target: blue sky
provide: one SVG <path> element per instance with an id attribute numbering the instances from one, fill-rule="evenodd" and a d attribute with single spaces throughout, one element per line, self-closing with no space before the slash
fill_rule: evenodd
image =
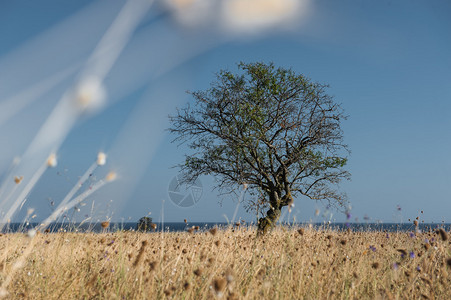
<path id="1" fill-rule="evenodd" d="M 371 221 L 400 222 L 419 215 L 426 222 L 450 222 L 451 200 L 451 34 L 451 3 L 447 1 L 300 1 L 295 13 L 286 15 L 279 19 L 263 10 L 262 15 L 273 22 L 262 22 L 246 15 L 229 18 L 219 0 L 216 7 L 203 7 L 201 1 L 191 1 L 200 7 L 179 9 L 173 5 L 184 1 L 168 1 L 172 6 L 160 0 L 151 5 L 102 79 L 102 85 L 107 96 L 100 109 L 74 116 L 74 122 L 67 125 L 65 117 L 60 120 L 68 129 L 59 131 L 59 141 L 41 150 L 56 149 L 58 165 L 45 171 L 31 191 L 21 209 L 14 213 L 14 220 L 21 221 L 32 207 L 37 220 L 45 220 L 94 161 L 99 151 L 107 153 L 107 164 L 98 168 L 78 193 L 97 182 L 113 169 L 119 179 L 104 186 L 83 201 L 84 206 L 78 205 L 65 214 L 80 220 L 90 216 L 94 221 L 106 219 L 134 221 L 149 213 L 155 220 L 176 221 L 223 221 L 233 219 L 238 197 L 222 197 L 212 190 L 213 178 L 201 178 L 203 193 L 197 204 L 186 209 L 172 204 L 168 194 L 169 181 L 179 172 L 173 166 L 181 162 L 189 149 L 170 142 L 173 138 L 165 130 L 169 125 L 167 116 L 191 100 L 185 91 L 207 89 L 218 69 L 236 70 L 236 62 L 263 61 L 290 68 L 330 87 L 328 91 L 344 108 L 350 119 L 343 123 L 345 140 L 351 150 L 348 167 L 353 179 L 340 185 L 340 189 L 346 192 L 352 205 L 351 214 L 361 222 L 366 215 Z M 68 3 L 57 1 L 0 1 L 0 136 L 3 148 L 0 152 L 0 175 L 2 181 L 11 181 L 11 176 L 34 173 L 40 163 L 39 155 L 27 157 L 27 150 L 65 92 L 72 89 L 85 73 L 93 72 L 87 64 L 98 43 L 123 6 L 123 1 L 75 1 Z M 291 215 L 285 213 L 284 219 L 303 221 L 346 220 L 342 213 L 327 210 L 322 204 L 298 197 Z M 256 219 L 239 205 L 236 217 L 252 221 Z M 24 156 L 22 162 L 8 173 L 12 158 Z M 14 197 L 0 204 L 2 212 L 8 211 L 14 202 Z M 17 192 L 11 182 L 2 196 Z M 22 100 L 4 104 L 18 94 Z M 28 98 L 22 94 L 31 90 Z M 6 116 L 3 123 L 1 108 Z M 29 177 L 24 177 L 23 187 Z"/>

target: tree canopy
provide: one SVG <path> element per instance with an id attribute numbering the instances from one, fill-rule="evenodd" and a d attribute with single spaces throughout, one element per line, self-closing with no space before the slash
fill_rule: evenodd
<path id="1" fill-rule="evenodd" d="M 240 185 L 244 185 L 252 195 L 258 195 L 258 202 L 250 196 L 247 204 L 249 209 L 265 207 L 268 211 L 259 220 L 259 232 L 264 233 L 273 226 L 280 216 L 282 207 L 293 205 L 294 198 L 301 196 L 338 205 L 345 204 L 346 196 L 338 191 L 337 184 L 343 179 L 349 178 L 350 174 L 344 168 L 347 162 L 348 148 L 343 139 L 343 132 L 339 124 L 346 118 L 340 105 L 333 100 L 326 92 L 327 85 L 313 82 L 308 78 L 289 69 L 277 68 L 272 64 L 258 63 L 238 63 L 239 74 L 234 74 L 226 70 L 221 70 L 209 89 L 202 91 L 189 92 L 195 100 L 194 104 L 178 110 L 176 115 L 170 117 L 171 125 L 170 132 L 178 136 L 173 141 L 187 142 L 193 151 L 180 166 L 186 182 L 192 182 L 201 175 L 214 175 L 221 190 L 232 191 Z"/>
<path id="2" fill-rule="evenodd" d="M 146 232 L 151 230 L 152 226 L 152 218 L 145 216 L 147 217 L 144 217 L 140 218 L 137 224 L 136 230 L 139 231 Z"/>

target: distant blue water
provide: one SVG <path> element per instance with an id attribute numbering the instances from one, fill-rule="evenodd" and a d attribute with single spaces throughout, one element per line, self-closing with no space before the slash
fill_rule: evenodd
<path id="1" fill-rule="evenodd" d="M 349 227 L 352 231 L 361 232 L 368 231 L 407 232 L 415 232 L 415 226 L 411 223 L 334 223 L 328 224 L 320 223 L 312 224 L 315 228 L 337 230 L 347 230 Z M 201 222 L 186 223 L 180 222 L 168 222 L 163 224 L 156 223 L 157 227 L 156 231 L 175 232 L 185 231 L 194 226 L 198 226 L 200 231 L 204 231 L 216 227 L 224 228 L 228 226 L 228 223 Z M 85 223 L 81 224 L 73 223 L 53 223 L 47 228 L 52 232 L 64 231 L 69 232 L 93 232 L 98 233 L 104 231 L 99 223 Z M 11 223 L 4 226 L 1 233 L 16 232 L 25 232 L 36 227 L 40 223 L 31 223 L 27 224 L 19 223 Z M 422 231 L 426 231 L 433 230 L 437 228 L 443 228 L 447 231 L 451 230 L 451 223 L 421 223 L 418 228 Z M 137 223 L 111 223 L 107 231 L 112 232 L 120 230 L 136 230 Z M 308 226 L 308 223 L 298 223 L 296 224 L 284 224 L 287 226 Z M 242 224 L 242 226 L 253 226 L 256 224 Z"/>

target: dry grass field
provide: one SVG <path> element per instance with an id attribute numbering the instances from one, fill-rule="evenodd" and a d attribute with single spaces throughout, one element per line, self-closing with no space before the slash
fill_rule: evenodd
<path id="1" fill-rule="evenodd" d="M 451 299 L 451 247 L 446 231 L 422 233 L 346 232 L 305 228 L 300 229 L 279 227 L 263 238 L 257 238 L 255 228 L 237 228 L 222 230 L 214 229 L 206 232 L 152 233 L 123 232 L 107 233 L 38 233 L 33 238 L 17 233 L 4 234 L 0 236 L 0 273 L 1 291 L 3 299 Z"/>

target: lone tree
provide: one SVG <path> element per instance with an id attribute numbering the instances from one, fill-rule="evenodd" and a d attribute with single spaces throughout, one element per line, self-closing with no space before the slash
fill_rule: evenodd
<path id="1" fill-rule="evenodd" d="M 146 232 L 151 230 L 152 226 L 152 218 L 148 217 L 144 217 L 140 218 L 137 224 L 136 229 L 137 231 Z"/>
<path id="2" fill-rule="evenodd" d="M 258 233 L 263 234 L 273 227 L 279 218 L 283 207 L 293 205 L 294 197 L 302 195 L 315 200 L 326 201 L 337 206 L 343 206 L 345 202 L 345 195 L 337 191 L 337 184 L 343 179 L 348 179 L 351 175 L 343 168 L 346 164 L 349 151 L 343 141 L 343 134 L 339 123 L 346 118 L 341 107 L 325 91 L 327 85 L 312 82 L 302 74 L 297 74 L 290 69 L 276 68 L 273 64 L 257 63 L 238 63 L 240 74 L 233 74 L 222 69 L 217 75 L 217 81 L 206 91 L 188 92 L 195 98 L 195 105 L 176 110 L 178 114 L 169 117 L 172 125 L 169 131 L 177 135 L 174 141 L 188 142 L 190 147 L 196 153 L 186 156 L 186 162 L 180 165 L 186 183 L 192 182 L 200 175 L 215 175 L 218 189 L 231 192 L 241 185 L 248 189 L 251 194 L 258 197 L 258 201 L 248 199 L 248 210 L 263 206 L 268 211 L 258 221 Z"/>

